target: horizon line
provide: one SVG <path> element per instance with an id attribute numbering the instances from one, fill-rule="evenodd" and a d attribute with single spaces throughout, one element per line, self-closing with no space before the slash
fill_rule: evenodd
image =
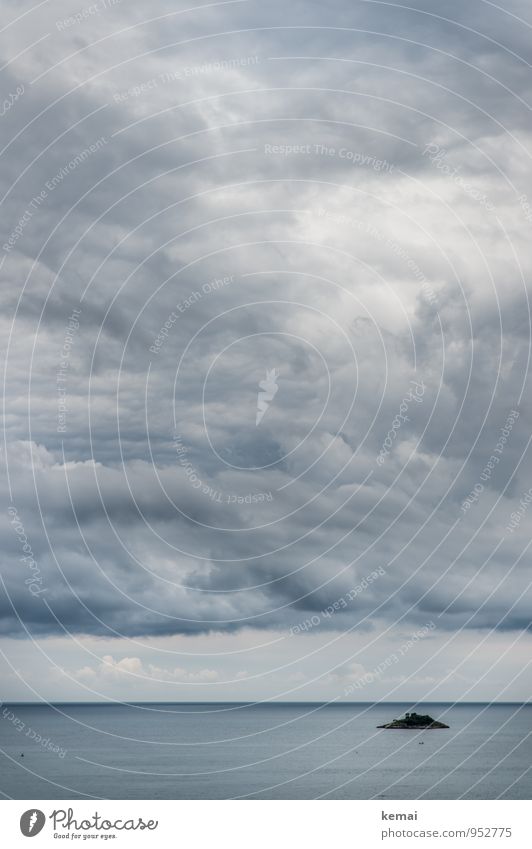
<path id="1" fill-rule="evenodd" d="M 118 706 L 135 705 L 165 704 L 170 705 L 250 705 L 315 705 L 336 706 L 359 705 L 403 705 L 408 704 L 418 706 L 422 704 L 433 705 L 527 705 L 532 706 L 532 700 L 521 701 L 517 700 L 505 701 L 475 700 L 471 701 L 443 700 L 430 701 L 426 700 L 374 701 L 339 701 L 333 702 L 325 700 L 280 701 L 267 699 L 246 701 L 238 700 L 233 701 L 229 700 L 209 701 L 187 700 L 178 701 L 172 700 L 151 700 L 125 701 L 109 699 L 110 700 L 91 700 L 87 701 L 73 700 L 59 700 L 55 701 L 43 700 L 24 701 L 20 700 L 0 700 L 0 705 L 99 705 L 103 706 L 114 705 Z"/>

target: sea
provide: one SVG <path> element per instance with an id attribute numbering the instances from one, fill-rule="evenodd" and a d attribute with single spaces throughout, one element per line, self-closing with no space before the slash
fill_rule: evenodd
<path id="1" fill-rule="evenodd" d="M 5 799 L 298 799 L 530 799 L 532 795 L 532 704 L 362 703 L 293 703 L 263 702 L 255 704 L 229 703 L 123 703 L 0 704 L 0 791 Z M 381 730 L 376 727 L 413 709 L 449 724 L 449 730 Z"/>

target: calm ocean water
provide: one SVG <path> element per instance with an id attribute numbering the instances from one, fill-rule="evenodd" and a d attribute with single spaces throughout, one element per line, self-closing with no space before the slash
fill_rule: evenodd
<path id="1" fill-rule="evenodd" d="M 307 799 L 319 797 L 341 799 L 459 799 L 530 799 L 532 794 L 532 705 L 424 704 L 416 708 L 450 724 L 450 730 L 427 731 L 377 730 L 376 726 L 409 711 L 411 704 L 276 704 L 251 705 L 233 704 L 149 704 L 127 705 L 77 704 L 36 705 L 4 704 L 0 709 L 0 790 L 6 797 L 18 799 L 92 798 L 207 799 L 248 798 Z"/>

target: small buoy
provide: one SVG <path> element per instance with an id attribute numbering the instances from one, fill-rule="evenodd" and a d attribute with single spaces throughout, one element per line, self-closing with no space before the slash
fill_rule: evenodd
<path id="1" fill-rule="evenodd" d="M 24 757 L 24 753 L 21 753 L 20 757 Z"/>

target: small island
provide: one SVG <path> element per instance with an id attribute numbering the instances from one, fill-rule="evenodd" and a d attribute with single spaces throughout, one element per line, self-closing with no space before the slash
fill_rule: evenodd
<path id="1" fill-rule="evenodd" d="M 413 712 L 411 713 L 406 713 L 404 719 L 394 720 L 390 723 L 378 726 L 378 728 L 391 729 L 447 729 L 449 726 L 434 719 L 428 715 L 420 715 Z"/>

